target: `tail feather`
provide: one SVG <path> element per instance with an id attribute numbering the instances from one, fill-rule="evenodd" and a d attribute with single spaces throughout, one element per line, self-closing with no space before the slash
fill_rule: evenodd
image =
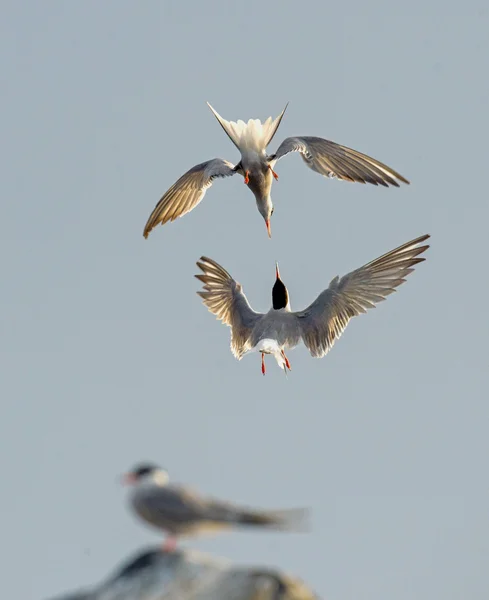
<path id="1" fill-rule="evenodd" d="M 309 509 L 305 508 L 295 508 L 293 509 L 286 509 L 262 512 L 253 512 L 243 511 L 240 516 L 239 522 L 244 525 L 253 526 L 260 526 L 277 530 L 295 532 L 306 532 L 310 530 L 309 517 Z"/>
<path id="2" fill-rule="evenodd" d="M 287 105 L 279 116 L 273 120 L 271 116 L 262 124 L 259 119 L 250 119 L 247 124 L 243 120 L 233 121 L 228 121 L 219 115 L 215 109 L 208 103 L 207 104 L 226 133 L 240 151 L 245 150 L 252 150 L 258 153 L 264 151 L 274 136 L 279 126 L 285 112 Z"/>
<path id="3" fill-rule="evenodd" d="M 287 103 L 280 115 L 276 119 L 272 121 L 271 117 L 268 118 L 264 125 L 264 130 L 266 124 L 265 139 L 265 149 L 269 145 L 280 125 L 282 119 L 289 104 Z"/>

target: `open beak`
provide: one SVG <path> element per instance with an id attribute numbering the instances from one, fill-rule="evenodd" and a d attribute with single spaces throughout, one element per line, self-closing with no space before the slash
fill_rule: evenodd
<path id="1" fill-rule="evenodd" d="M 271 231 L 270 220 L 268 219 L 266 219 L 266 225 L 269 238 L 271 238 Z"/>

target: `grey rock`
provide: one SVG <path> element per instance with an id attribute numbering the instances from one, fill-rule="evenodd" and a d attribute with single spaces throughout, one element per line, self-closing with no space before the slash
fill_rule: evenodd
<path id="1" fill-rule="evenodd" d="M 317 596 L 301 581 L 276 570 L 234 566 L 226 561 L 188 550 L 166 553 L 158 548 L 142 552 L 130 560 L 112 576 L 105 581 L 91 589 L 59 596 L 50 600 L 318 600 Z"/>

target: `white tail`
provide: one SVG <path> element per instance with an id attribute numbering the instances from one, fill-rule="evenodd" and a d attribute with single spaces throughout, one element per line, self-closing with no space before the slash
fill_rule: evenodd
<path id="1" fill-rule="evenodd" d="M 247 124 L 243 120 L 233 121 L 228 121 L 221 117 L 209 103 L 207 103 L 216 118 L 224 130 L 239 150 L 252 150 L 258 153 L 264 151 L 274 136 L 280 124 L 288 104 L 285 107 L 280 115 L 274 120 L 270 117 L 262 124 L 259 119 L 250 119 Z"/>

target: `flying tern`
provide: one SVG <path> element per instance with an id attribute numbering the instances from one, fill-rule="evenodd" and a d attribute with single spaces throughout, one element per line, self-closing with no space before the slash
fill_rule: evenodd
<path id="1" fill-rule="evenodd" d="M 229 177 L 238 173 L 255 196 L 257 208 L 265 221 L 269 237 L 271 237 L 270 219 L 274 211 L 271 195 L 272 182 L 279 177 L 274 169 L 276 162 L 289 153 L 298 152 L 308 167 L 323 176 L 346 181 L 399 187 L 399 181 L 409 184 L 408 180 L 388 166 L 360 152 L 319 137 L 305 136 L 287 137 L 279 146 L 275 153 L 267 155 L 267 147 L 275 135 L 284 115 L 287 105 L 278 117 L 274 120 L 270 117 L 263 123 L 258 119 L 251 119 L 246 123 L 240 119 L 236 122 L 226 120 L 208 103 L 209 107 L 224 130 L 241 154 L 241 159 L 235 165 L 228 161 L 220 158 L 214 158 L 194 166 L 176 181 L 167 191 L 156 205 L 145 226 L 143 235 L 146 239 L 156 225 L 173 221 L 195 208 L 203 198 L 207 190 L 217 178 Z"/>
<path id="2" fill-rule="evenodd" d="M 165 551 L 174 551 L 179 537 L 201 535 L 237 527 L 250 526 L 286 531 L 307 531 L 306 518 L 308 514 L 307 509 L 289 509 L 273 511 L 265 511 L 245 508 L 230 503 L 203 497 L 188 488 L 170 484 L 168 473 L 163 469 L 153 464 L 144 463 L 136 466 L 123 477 L 124 482 L 132 486 L 129 501 L 136 514 L 150 525 L 166 532 L 168 536 L 163 547 Z"/>
<path id="3" fill-rule="evenodd" d="M 340 278 L 336 276 L 305 311 L 291 312 L 288 291 L 280 277 L 279 269 L 276 263 L 276 280 L 272 290 L 272 308 L 265 314 L 256 312 L 251 308 L 240 284 L 221 266 L 213 260 L 204 256 L 197 263 L 203 274 L 194 275 L 204 284 L 203 291 L 198 291 L 209 311 L 231 328 L 231 351 L 239 361 L 248 352 L 261 352 L 261 373 L 265 374 L 265 354 L 272 354 L 285 373 L 292 368 L 284 350 L 296 347 L 302 340 L 312 356 L 318 358 L 325 356 L 345 329 L 351 318 L 366 312 L 393 292 L 413 270 L 415 265 L 426 259 L 418 256 L 428 249 L 430 245 L 420 245 L 431 236 L 423 235 L 393 250 Z"/>

